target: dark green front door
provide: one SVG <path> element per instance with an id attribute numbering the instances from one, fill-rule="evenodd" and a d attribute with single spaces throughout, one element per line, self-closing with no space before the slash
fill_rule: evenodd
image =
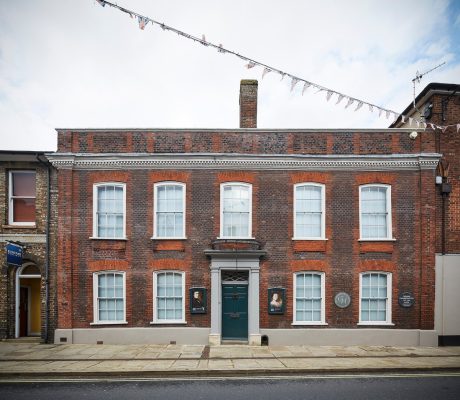
<path id="1" fill-rule="evenodd" d="M 222 285 L 222 339 L 247 340 L 248 336 L 248 286 L 246 285 L 231 284 L 231 285 Z"/>

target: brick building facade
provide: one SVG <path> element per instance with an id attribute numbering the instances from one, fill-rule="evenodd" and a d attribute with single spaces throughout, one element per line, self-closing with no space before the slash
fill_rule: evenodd
<path id="1" fill-rule="evenodd" d="M 242 81 L 240 96 L 241 129 L 58 129 L 58 151 L 47 156 L 57 170 L 58 203 L 57 266 L 58 316 L 55 342 L 92 343 L 219 343 L 223 340 L 243 340 L 255 345 L 265 341 L 271 344 L 383 344 L 418 345 L 435 344 L 438 339 L 434 330 L 436 221 L 434 175 L 439 158 L 434 134 L 420 130 L 414 140 L 409 135 L 414 129 L 300 129 L 264 130 L 256 128 L 257 81 Z"/>
<path id="2" fill-rule="evenodd" d="M 460 302 L 460 293 L 458 289 L 460 282 L 460 135 L 456 125 L 460 123 L 460 84 L 429 83 L 415 99 L 415 109 L 412 102 L 405 110 L 404 114 L 417 119 L 440 126 L 453 125 L 443 131 L 439 129 L 435 132 L 431 131 L 435 138 L 435 151 L 443 155 L 437 170 L 436 193 L 435 199 L 436 211 L 435 225 L 436 229 L 436 310 L 435 327 L 440 339 L 440 344 L 460 344 L 460 314 L 457 307 Z M 399 118 L 391 127 L 408 127 L 408 120 L 402 122 Z"/>
<path id="3" fill-rule="evenodd" d="M 48 179 L 52 178 L 52 168 L 48 165 L 43 153 L 3 151 L 0 154 L 0 217 L 1 221 L 0 232 L 0 264 L 1 268 L 0 291 L 0 339 L 32 336 L 39 337 L 43 340 L 53 340 L 55 327 L 55 274 L 50 270 L 53 268 L 51 260 L 56 252 L 48 251 L 48 239 L 52 229 L 48 217 L 49 208 L 48 199 L 50 193 Z M 16 243 L 22 247 L 22 265 L 7 264 L 6 249 L 7 243 Z"/>

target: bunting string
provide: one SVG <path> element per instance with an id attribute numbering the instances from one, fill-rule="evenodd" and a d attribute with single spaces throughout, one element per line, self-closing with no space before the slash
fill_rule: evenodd
<path id="1" fill-rule="evenodd" d="M 383 113 L 388 120 L 391 116 L 393 121 L 400 119 L 404 123 L 407 119 L 410 126 L 418 127 L 422 126 L 426 129 L 429 125 L 434 130 L 438 129 L 444 133 L 450 127 L 456 127 L 457 133 L 460 131 L 460 123 L 456 124 L 442 126 L 430 123 L 428 124 L 420 119 L 415 119 L 386 108 L 377 105 L 348 95 L 294 75 L 273 67 L 232 50 L 226 48 L 221 44 L 215 44 L 207 40 L 204 34 L 199 38 L 178 29 L 115 4 L 105 0 L 96 0 L 102 7 L 109 6 L 118 10 L 128 15 L 132 18 L 136 20 L 141 30 L 145 29 L 149 23 L 158 26 L 163 30 L 173 32 L 180 36 L 216 50 L 220 53 L 226 54 L 230 54 L 243 60 L 247 69 L 251 69 L 257 67 L 263 67 L 262 80 L 269 72 L 278 73 L 281 77 L 281 81 L 286 77 L 291 80 L 290 85 L 291 93 L 298 83 L 303 83 L 302 96 L 311 87 L 317 89 L 316 93 L 326 92 L 326 101 L 330 100 L 332 96 L 337 96 L 337 100 L 335 104 L 337 105 L 346 98 L 345 109 L 356 103 L 355 112 L 362 108 L 364 105 L 368 105 L 368 110 L 372 113 L 374 109 L 378 110 L 379 118 Z"/>

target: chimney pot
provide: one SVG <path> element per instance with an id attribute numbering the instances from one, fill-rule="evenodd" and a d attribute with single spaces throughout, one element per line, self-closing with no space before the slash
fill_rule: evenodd
<path id="1" fill-rule="evenodd" d="M 257 104 L 258 80 L 241 80 L 240 85 L 240 97 L 239 101 L 240 107 L 240 128 L 257 128 Z"/>

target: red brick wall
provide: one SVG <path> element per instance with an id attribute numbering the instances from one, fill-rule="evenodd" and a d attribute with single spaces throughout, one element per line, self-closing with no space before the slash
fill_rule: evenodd
<path id="1" fill-rule="evenodd" d="M 436 134 L 437 142 L 437 149 L 443 156 L 450 166 L 448 181 L 452 187 L 452 191 L 446 200 L 446 217 L 445 222 L 446 226 L 445 247 L 446 253 L 460 253 L 460 132 L 457 132 L 456 127 L 450 127 L 443 133 L 438 130 Z M 439 125 L 460 124 L 460 94 L 450 98 L 444 111 L 444 121 L 443 119 L 442 100 L 449 96 L 437 94 L 431 97 L 433 104 L 433 117 L 428 121 Z M 442 220 L 442 197 L 438 186 L 436 197 L 436 252 L 441 254 L 442 248 L 442 236 L 441 232 Z"/>
<path id="2" fill-rule="evenodd" d="M 180 153 L 204 153 L 208 152 L 221 153 L 265 154 L 311 154 L 320 155 L 333 154 L 337 155 L 350 154 L 377 154 L 433 152 L 436 150 L 435 140 L 432 132 L 422 132 L 416 140 L 410 140 L 408 132 L 363 132 L 351 131 L 336 132 L 270 131 L 256 130 L 249 132 L 242 130 L 164 130 L 116 131 L 112 130 L 88 131 L 74 131 L 58 130 L 58 153 L 74 152 L 79 153 Z"/>
<path id="3" fill-rule="evenodd" d="M 292 318 L 293 272 L 305 270 L 323 271 L 326 275 L 326 321 L 329 328 L 357 328 L 359 304 L 359 272 L 379 270 L 392 273 L 392 311 L 395 328 L 416 328 L 431 329 L 433 325 L 435 222 L 433 171 L 352 172 L 348 171 L 308 172 L 297 171 L 137 170 L 117 171 L 59 170 L 59 259 L 58 281 L 60 298 L 59 313 L 59 327 L 87 328 L 92 320 L 92 273 L 102 269 L 126 270 L 128 327 L 148 327 L 152 319 L 153 271 L 165 269 L 182 270 L 186 275 L 186 298 L 185 305 L 187 326 L 208 327 L 210 323 L 209 294 L 207 315 L 193 315 L 189 313 L 188 287 L 203 286 L 210 290 L 209 260 L 203 253 L 220 234 L 220 184 L 224 182 L 245 182 L 253 185 L 253 235 L 267 253 L 267 257 L 261 260 L 260 291 L 260 324 L 262 328 L 291 328 Z M 407 132 L 294 133 L 189 132 L 59 132 L 59 151 L 90 152 L 106 151 L 121 152 L 192 152 L 196 151 L 283 154 L 295 153 L 346 154 L 416 153 L 421 151 L 420 139 L 410 140 Z M 127 213 L 126 217 L 127 241 L 92 240 L 92 209 L 93 183 L 115 181 L 126 183 Z M 359 242 L 359 186 L 368 183 L 384 183 L 392 186 L 392 223 L 395 242 Z M 153 240 L 153 186 L 156 182 L 173 180 L 186 183 L 186 240 Z M 293 241 L 293 184 L 306 181 L 326 184 L 326 241 Z M 285 315 L 267 315 L 267 288 L 286 287 L 287 306 Z M 339 310 L 333 303 L 334 295 L 341 291 L 348 292 L 352 298 L 351 307 Z M 415 307 L 404 309 L 398 305 L 398 293 L 407 291 L 415 295 Z M 429 139 L 423 142 L 424 151 L 433 152 L 435 143 Z"/>

